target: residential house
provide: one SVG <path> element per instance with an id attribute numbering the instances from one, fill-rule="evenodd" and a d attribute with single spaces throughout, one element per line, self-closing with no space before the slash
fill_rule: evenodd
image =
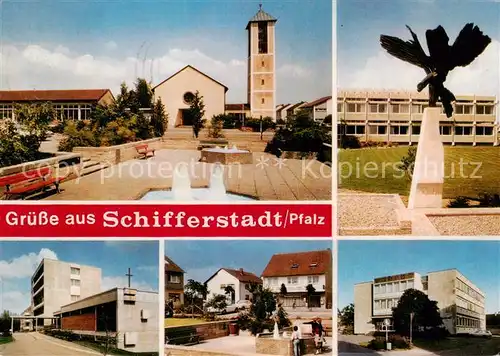
<path id="1" fill-rule="evenodd" d="M 207 299 L 208 301 L 216 295 L 227 295 L 229 305 L 241 300 L 251 300 L 252 296 L 251 292 L 249 290 L 250 285 L 255 284 L 262 284 L 262 280 L 255 274 L 244 270 L 242 268 L 238 269 L 221 268 L 205 282 L 208 290 Z M 228 295 L 224 292 L 227 285 L 233 287 L 234 291 L 234 295 Z"/>
<path id="2" fill-rule="evenodd" d="M 326 250 L 290 253 L 273 255 L 262 274 L 264 287 L 270 288 L 273 293 L 278 294 L 284 307 L 301 308 L 319 308 L 330 309 L 332 302 L 332 258 L 331 249 Z M 308 294 L 308 285 L 312 285 L 314 292 Z M 286 293 L 282 296 L 282 286 L 286 287 Z"/>
<path id="3" fill-rule="evenodd" d="M 165 301 L 167 302 L 172 300 L 175 306 L 184 304 L 184 277 L 185 271 L 174 262 L 169 257 L 165 256 Z"/>
<path id="4" fill-rule="evenodd" d="M 305 104 L 301 108 L 302 110 L 306 110 L 309 114 L 312 120 L 316 121 L 321 123 L 328 115 L 332 115 L 332 109 L 333 105 L 332 96 L 326 96 Z"/>

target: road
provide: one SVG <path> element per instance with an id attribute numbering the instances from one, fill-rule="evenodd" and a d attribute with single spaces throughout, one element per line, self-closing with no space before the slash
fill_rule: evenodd
<path id="1" fill-rule="evenodd" d="M 0 346 L 0 356 L 83 356 L 100 355 L 99 353 L 68 342 L 56 339 L 37 333 L 15 333 L 14 336 L 15 341 Z"/>

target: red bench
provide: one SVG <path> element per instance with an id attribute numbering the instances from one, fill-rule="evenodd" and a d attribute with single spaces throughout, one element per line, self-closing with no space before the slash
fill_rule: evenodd
<path id="1" fill-rule="evenodd" d="M 52 167 L 44 167 L 42 168 L 33 170 L 12 175 L 3 177 L 0 177 L 0 187 L 5 187 L 4 195 L 8 199 L 19 195 L 22 199 L 31 194 L 54 186 L 58 193 L 60 193 L 59 184 L 68 176 L 60 177 L 53 177 Z"/>
<path id="2" fill-rule="evenodd" d="M 153 157 L 155 154 L 155 149 L 151 149 L 147 144 L 141 144 L 143 145 L 139 145 L 135 146 L 137 153 L 145 158 L 149 157 L 149 156 Z"/>

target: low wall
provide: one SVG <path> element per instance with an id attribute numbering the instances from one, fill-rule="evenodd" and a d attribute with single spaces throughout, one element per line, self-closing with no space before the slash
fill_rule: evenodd
<path id="1" fill-rule="evenodd" d="M 195 332 L 199 337 L 200 341 L 229 336 L 229 325 L 230 321 L 217 321 L 215 322 L 209 322 L 200 324 L 185 326 L 170 327 L 166 327 L 166 334 L 172 334 L 176 332 L 182 333 L 189 330 Z"/>
<path id="2" fill-rule="evenodd" d="M 285 338 L 275 339 L 270 335 L 259 335 L 256 339 L 256 354 L 276 355 L 293 356 L 293 341 L 289 338 Z M 309 354 L 314 353 L 315 349 L 314 339 L 311 337 L 305 337 L 301 339 L 301 348 L 302 354 Z"/>
<path id="3" fill-rule="evenodd" d="M 138 155 L 135 146 L 146 144 L 153 149 L 160 149 L 162 145 L 162 138 L 154 138 L 146 140 L 128 143 L 120 145 L 105 147 L 74 147 L 72 152 L 81 154 L 84 157 L 96 162 L 112 165 L 127 161 L 136 158 Z"/>
<path id="4" fill-rule="evenodd" d="M 76 164 L 80 164 L 82 160 L 82 155 L 78 153 L 65 153 L 61 152 L 56 154 L 52 157 L 40 160 L 28 162 L 16 165 L 0 168 L 0 177 L 21 173 L 45 167 L 52 167 L 57 170 L 59 168 L 64 168 L 64 162 L 68 162 L 68 167 L 70 163 Z"/>
<path id="5" fill-rule="evenodd" d="M 165 356 L 233 356 L 236 354 L 222 352 L 213 350 L 193 349 L 193 348 L 181 346 L 168 346 L 165 350 Z"/>

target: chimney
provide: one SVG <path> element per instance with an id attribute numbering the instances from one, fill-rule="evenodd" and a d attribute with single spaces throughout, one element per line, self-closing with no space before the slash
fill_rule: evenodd
<path id="1" fill-rule="evenodd" d="M 241 275 L 245 275 L 244 274 L 243 268 L 240 268 L 239 270 Z"/>

